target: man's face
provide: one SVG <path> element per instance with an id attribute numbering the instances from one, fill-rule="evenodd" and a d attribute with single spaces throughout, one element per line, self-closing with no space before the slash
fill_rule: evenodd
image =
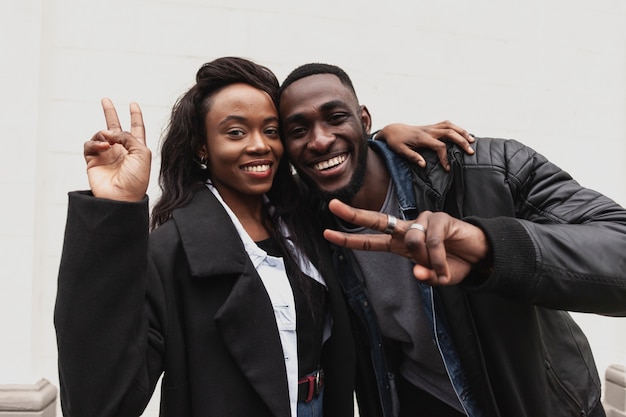
<path id="1" fill-rule="evenodd" d="M 350 201 L 363 184 L 368 148 L 365 136 L 370 124 L 368 111 L 361 107 L 352 91 L 343 85 L 334 74 L 316 74 L 298 80 L 285 89 L 280 100 L 280 113 L 285 146 L 292 163 L 305 181 L 325 195 L 340 198 L 345 201 Z"/>

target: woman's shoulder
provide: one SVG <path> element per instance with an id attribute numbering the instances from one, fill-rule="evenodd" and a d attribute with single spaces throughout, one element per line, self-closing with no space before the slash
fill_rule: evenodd
<path id="1" fill-rule="evenodd" d="M 173 219 L 171 218 L 164 223 L 160 225 L 150 233 L 149 243 L 150 245 L 150 251 L 153 253 L 162 254 L 165 252 L 170 252 L 172 248 L 174 248 L 180 245 L 180 234 Z"/>

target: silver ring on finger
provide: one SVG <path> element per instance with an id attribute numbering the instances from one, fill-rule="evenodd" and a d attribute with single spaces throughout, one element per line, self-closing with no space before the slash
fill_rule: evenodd
<path id="1" fill-rule="evenodd" d="M 426 233 L 426 229 L 425 228 L 422 224 L 416 223 L 412 223 L 409 227 L 409 229 L 413 229 L 418 230 L 425 234 Z"/>
<path id="2" fill-rule="evenodd" d="M 387 234 L 391 234 L 395 231 L 397 220 L 398 219 L 394 216 L 389 214 L 387 214 L 387 225 L 385 229 L 384 228 L 383 233 Z"/>

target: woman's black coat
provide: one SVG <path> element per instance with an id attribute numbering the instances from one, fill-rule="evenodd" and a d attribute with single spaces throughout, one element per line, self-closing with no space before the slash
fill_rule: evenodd
<path id="1" fill-rule="evenodd" d="M 174 211 L 172 219 L 148 236 L 148 202 L 128 203 L 97 199 L 87 193 L 70 193 L 67 224 L 59 277 L 55 317 L 58 344 L 61 399 L 64 416 L 140 416 L 146 406 L 162 373 L 161 416 L 267 416 L 288 417 L 290 412 L 285 365 L 272 306 L 262 283 L 228 215 L 209 190 L 203 189 L 195 194 L 190 204 Z M 325 346 L 322 360 L 326 375 L 325 394 L 325 414 L 329 416 L 352 416 L 355 375 L 355 353 L 346 306 L 329 258 L 325 253 L 317 266 L 327 282 L 333 321 L 332 336 Z"/>

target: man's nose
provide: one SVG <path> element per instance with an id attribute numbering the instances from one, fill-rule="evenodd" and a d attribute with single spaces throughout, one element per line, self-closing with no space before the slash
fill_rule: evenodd
<path id="1" fill-rule="evenodd" d="M 313 134 L 311 139 L 308 144 L 308 148 L 316 152 L 321 153 L 327 151 L 329 147 L 333 144 L 336 138 L 334 134 L 327 129 L 322 126 L 316 126 L 313 130 Z"/>

